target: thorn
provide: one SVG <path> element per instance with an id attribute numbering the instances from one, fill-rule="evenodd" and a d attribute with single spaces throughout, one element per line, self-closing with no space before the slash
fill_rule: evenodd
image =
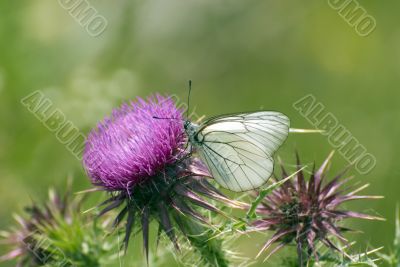
<path id="1" fill-rule="evenodd" d="M 294 128 L 290 128 L 289 131 L 291 133 L 323 133 L 327 132 L 325 130 L 313 129 L 302 129 Z"/>

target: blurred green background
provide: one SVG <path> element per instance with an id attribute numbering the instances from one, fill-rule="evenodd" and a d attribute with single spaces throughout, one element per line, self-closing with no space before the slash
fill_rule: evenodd
<path id="1" fill-rule="evenodd" d="M 386 196 L 383 200 L 351 203 L 348 207 L 359 211 L 370 212 L 387 218 L 387 222 L 370 222 L 350 221 L 350 225 L 365 232 L 355 236 L 361 249 L 368 245 L 390 247 L 394 234 L 394 221 L 396 204 L 400 199 L 400 167 L 397 161 L 400 131 L 399 83 L 400 65 L 400 31 L 398 17 L 400 2 L 390 1 L 383 4 L 370 0 L 362 1 L 363 7 L 376 19 L 377 29 L 367 37 L 360 37 L 326 1 L 281 1 L 259 0 L 238 1 L 210 0 L 89 1 L 108 22 L 106 30 L 98 37 L 91 37 L 58 2 L 53 0 L 19 1 L 0 1 L 0 204 L 0 229 L 13 225 L 12 213 L 19 211 L 32 199 L 44 199 L 49 186 L 64 186 L 67 175 L 73 174 L 77 191 L 91 187 L 79 162 L 19 101 L 34 90 L 42 90 L 67 117 L 85 133 L 114 108 L 126 100 L 156 92 L 175 94 L 185 100 L 187 93 L 187 79 L 193 79 L 192 103 L 197 114 L 212 115 L 232 112 L 263 109 L 278 110 L 290 116 L 293 127 L 308 128 L 312 127 L 291 105 L 310 92 L 327 107 L 377 159 L 376 168 L 366 176 L 356 174 L 356 181 L 372 184 L 365 193 Z M 294 162 L 294 150 L 298 149 L 304 161 L 321 163 L 332 149 L 325 136 L 314 135 L 291 135 L 278 155 L 289 162 Z M 241 238 L 235 245 L 234 249 L 250 257 L 255 255 L 266 238 L 259 235 Z M 334 159 L 332 175 L 348 163 L 337 153 Z M 282 253 L 273 257 L 269 262 L 255 266 L 276 266 Z M 162 266 L 176 266 L 173 260 Z M 140 252 L 140 246 L 136 244 L 135 249 Z M 131 266 L 127 260 L 124 266 Z"/>

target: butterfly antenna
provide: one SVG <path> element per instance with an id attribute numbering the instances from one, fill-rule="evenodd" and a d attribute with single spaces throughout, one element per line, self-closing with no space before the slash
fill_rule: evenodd
<path id="1" fill-rule="evenodd" d="M 157 119 L 170 120 L 180 120 L 177 118 L 167 117 L 163 117 L 153 116 L 153 119 Z"/>
<path id="2" fill-rule="evenodd" d="M 154 118 L 152 119 L 166 120 L 177 121 L 181 121 L 183 122 L 186 121 L 178 118 L 166 117 L 165 117 L 151 116 Z"/>
<path id="3" fill-rule="evenodd" d="M 187 109 L 186 114 L 187 112 L 186 116 L 187 118 L 189 117 L 190 103 L 190 99 L 192 87 L 192 82 L 193 81 L 189 80 L 189 89 L 187 103 Z"/>

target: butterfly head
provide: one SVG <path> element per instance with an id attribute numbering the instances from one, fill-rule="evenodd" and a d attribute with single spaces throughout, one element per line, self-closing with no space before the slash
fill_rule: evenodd
<path id="1" fill-rule="evenodd" d="M 187 121 L 184 122 L 184 127 L 185 131 L 188 136 L 190 140 L 190 141 L 194 141 L 192 139 L 195 135 L 198 129 L 198 126 L 195 124 L 187 120 Z"/>

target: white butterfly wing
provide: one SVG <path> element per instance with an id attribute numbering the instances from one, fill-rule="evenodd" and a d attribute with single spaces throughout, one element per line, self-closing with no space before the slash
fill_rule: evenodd
<path id="1" fill-rule="evenodd" d="M 290 122 L 286 116 L 278 112 L 266 111 L 238 114 L 230 116 L 218 117 L 208 120 L 200 129 L 197 134 L 197 138 L 199 142 L 198 151 L 200 155 L 205 162 L 216 181 L 224 187 L 233 191 L 240 192 L 257 188 L 264 184 L 272 174 L 274 164 L 273 155 L 278 148 L 283 144 L 288 135 Z"/>

